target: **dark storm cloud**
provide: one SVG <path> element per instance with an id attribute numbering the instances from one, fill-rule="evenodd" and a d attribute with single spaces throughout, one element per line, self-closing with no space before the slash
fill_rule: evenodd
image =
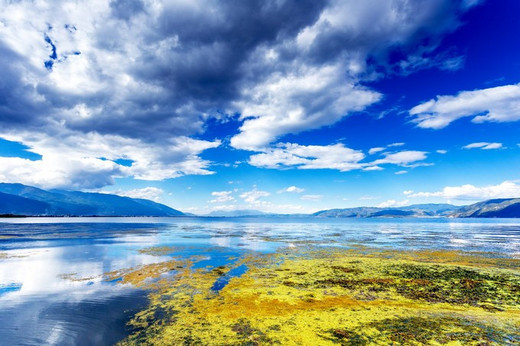
<path id="1" fill-rule="evenodd" d="M 115 0 L 110 2 L 110 6 L 113 16 L 119 19 L 125 20 L 129 20 L 133 16 L 142 12 L 145 10 L 145 6 L 141 0 Z"/>
<path id="2" fill-rule="evenodd" d="M 26 123 L 32 123 L 39 125 L 46 120 L 42 118 L 42 113 L 48 112 L 49 108 L 47 104 L 37 99 L 38 94 L 34 86 L 28 84 L 23 81 L 23 75 L 26 67 L 24 64 L 25 58 L 21 56 L 0 42 L 0 66 L 2 66 L 2 72 L 0 80 L 0 121 L 2 127 L 17 126 L 22 126 Z"/>
<path id="3" fill-rule="evenodd" d="M 72 128 L 84 131 L 94 130 L 103 133 L 116 133 L 124 136 L 143 137 L 153 140 L 165 135 L 192 134 L 201 128 L 203 117 L 229 107 L 229 103 L 239 97 L 243 75 L 249 70 L 244 64 L 258 46 L 296 35 L 300 30 L 316 21 L 327 2 L 305 1 L 243 1 L 235 3 L 223 2 L 176 4 L 165 5 L 158 14 L 145 17 L 143 22 L 135 21 L 129 24 L 130 33 L 134 32 L 131 26 L 140 27 L 140 35 L 130 35 L 117 24 L 108 24 L 98 37 L 99 48 L 123 52 L 130 39 L 138 50 L 132 61 L 122 61 L 127 73 L 138 82 L 161 88 L 160 94 L 151 94 L 142 89 L 116 104 L 105 102 L 105 112 L 111 116 L 103 116 L 86 119 L 75 119 L 69 122 Z M 120 5 L 111 3 L 112 11 Z"/>
<path id="4" fill-rule="evenodd" d="M 394 1 L 392 6 L 367 7 L 354 2 L 344 7 L 324 1 L 200 1 L 172 2 L 152 5 L 139 0 L 110 2 L 109 10 L 85 14 L 93 24 L 89 28 L 82 18 L 71 16 L 61 19 L 58 14 L 49 13 L 45 20 L 53 29 L 46 28 L 48 32 L 43 34 L 41 44 L 47 48 L 48 56 L 41 62 L 50 70 L 47 74 L 40 72 L 30 85 L 21 85 L 21 77 L 14 72 L 3 81 L 6 89 L 27 88 L 38 94 L 48 107 L 33 104 L 23 105 L 27 110 L 35 110 L 35 114 L 23 116 L 26 127 L 31 125 L 31 119 L 51 117 L 58 121 L 64 120 L 71 129 L 87 132 L 93 131 L 103 134 L 114 134 L 153 141 L 164 136 L 191 135 L 201 129 L 205 118 L 219 111 L 234 111 L 233 102 L 241 99 L 244 88 L 252 88 L 272 73 L 295 73 L 303 67 L 319 67 L 358 54 L 362 61 L 370 53 L 387 50 L 389 45 L 407 44 L 415 36 L 431 35 L 433 31 L 446 31 L 446 26 L 454 26 L 456 10 L 450 1 L 431 2 L 425 1 L 406 2 Z M 22 121 L 14 115 L 22 98 L 27 103 L 36 97 L 23 97 L 27 90 L 19 97 L 3 98 L 5 125 L 11 120 L 16 123 Z M 331 9 L 332 5 L 343 11 L 348 25 L 339 25 L 326 20 L 316 23 L 321 16 Z M 307 28 L 315 31 L 314 38 L 305 52 L 297 46 L 296 37 Z M 28 67 L 27 56 L 19 56 L 4 61 L 10 70 L 17 70 L 16 65 Z M 386 26 L 384 17 L 390 9 L 403 18 L 398 27 Z M 78 105 L 83 105 L 93 109 L 91 116 L 77 118 L 71 110 Z M 264 62 L 262 54 L 269 49 L 275 50 L 278 58 L 272 64 Z M 69 87 L 59 81 L 63 78 L 87 78 L 84 82 Z M 58 55 L 66 50 L 77 52 L 83 49 L 81 57 Z M 77 77 L 74 66 L 84 64 L 86 69 Z M 348 19 L 351 11 L 360 17 L 356 20 Z M 130 84 L 121 83 L 125 75 L 132 80 Z M 69 71 L 64 71 L 65 59 L 69 64 Z"/>
<path id="5" fill-rule="evenodd" d="M 79 0 L 51 6 L 46 2 L 21 1 L 3 4 L 0 13 L 0 59 L 3 69 L 0 85 L 0 106 L 1 136 L 32 145 L 35 151 L 57 157 L 65 149 L 55 150 L 57 134 L 82 164 L 97 166 L 93 171 L 118 172 L 109 162 L 81 161 L 86 158 L 108 157 L 103 150 L 112 152 L 110 160 L 123 158 L 135 161 L 131 175 L 159 179 L 186 174 L 209 174 L 208 163 L 197 156 L 202 151 L 219 145 L 218 141 L 195 141 L 188 137 L 202 132 L 208 118 L 240 113 L 243 124 L 231 141 L 233 147 L 260 151 L 281 136 L 333 124 L 349 113 L 361 110 L 380 99 L 379 93 L 361 85 L 368 78 L 380 78 L 396 65 L 412 74 L 413 69 L 444 66 L 442 59 L 432 58 L 440 38 L 458 25 L 457 16 L 468 1 L 387 0 L 333 0 L 163 1 L 141 0 L 100 2 Z M 396 48 L 402 52 L 402 61 L 392 61 L 388 58 Z M 75 147 L 76 137 L 84 138 L 85 153 Z M 173 152 L 174 156 L 149 154 L 162 150 Z M 47 177 L 51 181 L 55 172 L 51 170 Z M 139 146 L 135 153 L 127 148 Z"/>

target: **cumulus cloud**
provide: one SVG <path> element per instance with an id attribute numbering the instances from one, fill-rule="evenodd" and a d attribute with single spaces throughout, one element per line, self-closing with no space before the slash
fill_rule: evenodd
<path id="1" fill-rule="evenodd" d="M 403 142 L 395 142 L 397 143 L 392 143 L 386 146 L 382 147 L 376 147 L 369 149 L 368 153 L 371 155 L 381 152 L 382 152 L 388 148 L 399 147 L 403 146 L 406 144 Z"/>
<path id="2" fill-rule="evenodd" d="M 439 96 L 416 106 L 409 111 L 410 115 L 415 117 L 414 121 L 418 124 L 419 127 L 426 128 L 439 129 L 448 126 L 451 122 L 464 117 L 472 117 L 472 122 L 479 123 L 490 121 L 497 122 L 508 122 L 520 120 L 520 84 L 514 84 L 490 88 L 471 91 L 463 91 L 454 96 Z"/>
<path id="3" fill-rule="evenodd" d="M 253 205 L 262 204 L 261 198 L 270 196 L 270 193 L 265 191 L 257 190 L 259 189 L 254 188 L 253 190 L 242 193 L 240 196 L 245 202 L 250 204 Z"/>
<path id="4" fill-rule="evenodd" d="M 336 169 L 342 171 L 348 171 L 364 167 L 359 163 L 365 156 L 362 152 L 348 148 L 341 143 L 325 146 L 306 146 L 290 143 L 285 143 L 278 146 L 279 147 L 269 149 L 263 153 L 252 155 L 249 160 L 249 164 L 257 167 L 278 169 L 283 168 L 314 169 Z"/>
<path id="5" fill-rule="evenodd" d="M 164 192 L 162 189 L 154 187 L 144 187 L 146 188 L 128 190 L 126 191 L 121 190 L 111 191 L 110 193 L 116 194 L 116 195 L 134 198 L 145 199 L 151 200 L 159 203 Z"/>
<path id="6" fill-rule="evenodd" d="M 502 148 L 504 144 L 500 143 L 496 143 L 482 142 L 478 142 L 476 143 L 472 143 L 467 145 L 462 148 L 467 149 L 473 149 L 477 148 L 485 150 L 498 149 Z"/>
<path id="7" fill-rule="evenodd" d="M 437 150 L 436 149 L 436 153 L 441 154 L 446 154 L 447 152 L 447 150 L 441 149 Z"/>
<path id="8" fill-rule="evenodd" d="M 409 200 L 398 201 L 394 200 L 388 200 L 386 201 L 381 203 L 376 207 L 383 208 L 396 207 L 400 207 L 405 206 L 409 204 Z"/>
<path id="9" fill-rule="evenodd" d="M 409 167 L 413 163 L 427 159 L 427 152 L 419 151 L 405 150 L 407 151 L 403 151 L 394 153 L 386 153 L 382 159 L 375 160 L 372 164 L 375 165 L 388 164 L 392 164 L 400 166 Z"/>
<path id="10" fill-rule="evenodd" d="M 399 67 L 400 61 L 390 65 L 388 55 L 396 48 L 405 55 L 436 60 L 439 39 L 459 25 L 458 15 L 476 1 L 455 2 L 448 0 L 333 1 L 290 0 L 278 1 L 169 1 L 133 0 L 129 1 L 65 0 L 58 7 L 52 2 L 23 0 L 0 2 L 0 63 L 3 67 L 0 89 L 0 120 L 3 138 L 13 138 L 44 156 L 39 163 L 2 158 L 0 175 L 10 182 L 15 178 L 14 171 L 21 171 L 20 181 L 47 187 L 58 186 L 81 188 L 99 187 L 111 183 L 117 176 L 129 176 L 141 179 L 166 179 L 187 174 L 210 174 L 209 163 L 198 156 L 205 150 L 219 145 L 217 140 L 197 140 L 209 118 L 221 119 L 238 113 L 241 124 L 239 131 L 230 141 L 235 148 L 259 150 L 282 136 L 333 124 L 348 114 L 362 110 L 381 99 L 382 95 L 362 84 Z M 113 161 L 121 158 L 134 161 L 130 169 Z M 76 137 L 87 149 L 72 144 Z M 105 146 L 107 152 L 91 148 Z M 406 66 L 407 72 L 417 67 Z M 374 64 L 366 65 L 368 57 Z"/>
<path id="11" fill-rule="evenodd" d="M 209 201 L 212 203 L 225 203 L 234 201 L 235 199 L 231 194 L 234 192 L 232 191 L 216 191 L 211 193 L 212 196 L 217 197 L 214 199 Z"/>
<path id="12" fill-rule="evenodd" d="M 231 138 L 231 145 L 236 148 L 252 150 L 257 150 L 264 147 L 280 136 L 289 133 L 297 133 L 305 130 L 317 128 L 335 123 L 350 112 L 361 110 L 380 99 L 381 95 L 375 92 L 345 81 L 342 66 L 338 64 L 316 68 L 300 67 L 286 77 L 275 74 L 266 81 L 257 85 L 253 88 L 245 90 L 245 100 L 236 104 L 241 113 L 241 119 L 246 119 L 244 123 L 240 128 L 241 133 Z"/>
<path id="13" fill-rule="evenodd" d="M 160 143 L 152 143 L 141 140 L 111 135 L 103 135 L 93 132 L 85 134 L 73 131 L 58 133 L 53 135 L 20 131 L 16 134 L 4 134 L 0 132 L 0 136 L 12 141 L 23 142 L 34 152 L 42 156 L 41 160 L 34 161 L 18 158 L 0 157 L 0 180 L 7 182 L 16 182 L 48 188 L 64 188 L 91 189 L 113 184 L 115 177 L 131 177 L 144 180 L 161 180 L 189 174 L 213 174 L 207 169 L 211 163 L 197 156 L 204 150 L 220 145 L 218 141 L 212 142 L 197 140 L 186 137 L 175 137 Z M 130 166 L 120 163 L 120 159 L 130 162 Z"/>
<path id="14" fill-rule="evenodd" d="M 398 0 L 384 2 L 376 1 L 346 1 L 332 0 L 319 14 L 316 20 L 304 27 L 295 35 L 260 46 L 250 60 L 255 67 L 254 82 L 245 78 L 242 96 L 233 104 L 244 121 L 239 133 L 231 139 L 231 145 L 239 149 L 259 150 L 287 133 L 296 133 L 333 124 L 350 113 L 362 110 L 381 99 L 381 95 L 375 91 L 362 86 L 362 80 L 377 78 L 373 66 L 366 66 L 368 56 L 389 73 L 409 73 L 422 68 L 456 69 L 461 65 L 462 57 L 433 57 L 439 36 L 458 27 L 457 15 L 466 6 L 458 6 L 449 1 L 432 2 L 422 1 L 413 2 Z M 399 45 L 404 51 L 419 46 L 411 55 L 415 56 L 414 64 L 406 63 L 410 59 L 406 58 L 390 66 L 387 53 Z M 421 46 L 420 41 L 426 35 L 433 39 L 428 46 Z M 419 44 L 410 45 L 411 41 Z"/>
<path id="15" fill-rule="evenodd" d="M 308 201 L 320 201 L 323 197 L 323 195 L 304 195 L 299 199 L 303 200 Z"/>
<path id="16" fill-rule="evenodd" d="M 302 188 L 300 188 L 296 186 L 290 186 L 286 188 L 279 191 L 279 193 L 287 192 L 292 193 L 301 193 L 305 190 Z"/>
<path id="17" fill-rule="evenodd" d="M 447 186 L 440 191 L 432 192 L 414 192 L 409 190 L 404 192 L 408 197 L 439 197 L 447 199 L 462 200 L 482 200 L 498 198 L 518 198 L 520 195 L 520 184 L 516 181 L 505 181 L 497 185 L 491 185 L 479 187 L 469 184 L 458 186 Z"/>
<path id="18" fill-rule="evenodd" d="M 383 147 L 375 147 L 370 149 L 369 149 L 368 153 L 370 154 L 368 155 L 372 155 L 385 150 L 387 148 Z"/>
<path id="19" fill-rule="evenodd" d="M 293 168 L 300 169 L 334 169 L 343 172 L 354 170 L 376 171 L 384 169 L 379 165 L 390 164 L 412 168 L 418 166 L 430 164 L 426 163 L 419 163 L 427 158 L 427 153 L 420 151 L 405 151 L 389 153 L 385 153 L 383 158 L 370 162 L 363 162 L 365 155 L 360 151 L 348 148 L 340 143 L 331 145 L 321 146 L 312 145 L 306 146 L 290 143 L 278 144 L 278 147 L 267 149 L 263 153 L 252 155 L 249 160 L 249 164 L 260 168 L 283 169 Z"/>

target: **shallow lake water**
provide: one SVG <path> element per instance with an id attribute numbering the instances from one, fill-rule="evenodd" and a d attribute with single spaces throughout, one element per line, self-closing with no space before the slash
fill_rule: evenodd
<path id="1" fill-rule="evenodd" d="M 305 218 L 286 219 L 276 218 L 181 218 L 42 218 L 0 219 L 0 345 L 34 345 L 45 344 L 68 345 L 113 344 L 127 335 L 126 322 L 147 303 L 145 292 L 129 285 L 122 285 L 108 279 L 104 273 L 169 260 L 173 256 L 180 259 L 196 256 L 202 257 L 195 267 L 216 267 L 230 263 L 240 255 L 273 252 L 282 247 L 325 246 L 353 247 L 366 246 L 372 248 L 406 250 L 436 249 L 491 253 L 495 256 L 520 257 L 520 219 L 327 219 Z M 172 251 L 161 255 L 140 251 L 152 247 L 168 247 Z M 214 284 L 216 290 L 221 289 L 229 278 L 224 277 Z M 230 275 L 239 275 L 248 268 L 240 268 Z"/>

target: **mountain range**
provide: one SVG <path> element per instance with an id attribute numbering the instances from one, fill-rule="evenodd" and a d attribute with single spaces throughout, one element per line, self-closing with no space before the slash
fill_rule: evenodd
<path id="1" fill-rule="evenodd" d="M 460 208 L 451 214 L 452 217 L 463 217 L 492 218 L 515 218 L 520 217 L 520 198 L 511 198 L 509 199 L 494 199 L 481 202 Z"/>
<path id="2" fill-rule="evenodd" d="M 6 215 L 11 214 L 33 216 L 183 216 L 182 212 L 152 201 L 109 194 L 59 190 L 45 190 L 20 184 L 14 184 L 0 183 L 0 214 Z"/>
<path id="3" fill-rule="evenodd" d="M 60 190 L 45 190 L 30 186 L 19 184 L 0 183 L 0 215 L 51 216 L 159 216 L 163 217 L 176 216 L 193 216 L 159 203 L 144 199 L 132 198 L 109 194 Z M 311 214 L 269 214 L 255 210 L 215 211 L 205 216 L 214 217 L 308 217 L 329 218 L 388 218 L 411 217 L 447 217 L 470 218 L 520 218 L 520 198 L 510 198 L 506 199 L 493 199 L 461 207 L 449 204 L 419 204 L 407 206 L 382 208 L 378 207 L 362 207 L 324 210 Z"/>
<path id="4" fill-rule="evenodd" d="M 333 209 L 320 211 L 311 215 L 318 217 L 331 217 L 335 218 L 344 217 L 357 217 L 361 218 L 378 217 L 438 217 L 442 216 L 446 217 L 449 216 L 460 207 L 448 204 L 418 204 L 414 205 L 401 207 L 381 208 L 377 207 L 361 207 L 341 209 Z"/>

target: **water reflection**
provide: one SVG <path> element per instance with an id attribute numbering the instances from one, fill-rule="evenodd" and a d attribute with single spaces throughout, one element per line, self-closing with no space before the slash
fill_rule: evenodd
<path id="1" fill-rule="evenodd" d="M 116 284 L 105 280 L 103 274 L 111 271 L 165 261 L 173 256 L 181 259 L 196 255 L 204 257 L 195 266 L 203 268 L 229 264 L 235 257 L 248 253 L 274 251 L 281 247 L 295 247 L 308 245 L 353 247 L 359 245 L 390 249 L 442 249 L 467 251 L 492 252 L 504 256 L 520 256 L 520 220 L 428 220 L 287 219 L 133 218 L 36 218 L 0 220 L 0 340 L 7 344 L 110 344 L 125 336 L 125 322 L 145 299 L 145 293 L 127 285 Z M 154 246 L 172 247 L 172 252 L 158 256 L 139 251 Z M 230 278 L 225 277 L 215 284 L 215 290 L 221 289 Z M 228 275 L 240 275 L 245 268 L 240 268 Z"/>

